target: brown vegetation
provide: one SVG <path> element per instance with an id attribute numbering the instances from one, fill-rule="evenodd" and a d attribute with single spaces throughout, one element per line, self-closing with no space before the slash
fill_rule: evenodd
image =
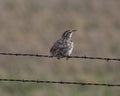
<path id="1" fill-rule="evenodd" d="M 110 57 L 118 57 L 119 59 L 120 53 L 120 31 L 120 0 L 0 0 L 0 52 L 26 53 L 30 53 L 49 54 L 49 50 L 53 43 L 59 38 L 63 31 L 67 29 L 77 29 L 78 31 L 73 36 L 73 40 L 75 44 L 74 49 L 72 55 L 85 55 L 89 56 Z M 54 59 L 46 58 L 20 57 L 0 56 L 0 78 L 35 79 L 43 80 L 78 81 L 88 82 L 111 83 L 120 83 L 119 69 L 120 63 L 118 62 L 107 62 L 103 61 L 75 59 L 71 59 L 67 61 L 65 59 L 57 60 L 55 57 Z M 119 96 L 120 94 L 119 89 L 115 88 L 91 87 L 74 86 L 58 85 L 38 84 L 40 85 L 33 84 L 11 83 L 10 82 L 6 83 L 0 82 L 0 93 L 3 96 L 76 96 L 80 95 L 89 96 Z"/>

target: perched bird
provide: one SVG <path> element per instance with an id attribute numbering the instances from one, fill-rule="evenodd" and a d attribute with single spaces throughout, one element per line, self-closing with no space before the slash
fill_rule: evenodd
<path id="1" fill-rule="evenodd" d="M 62 35 L 60 39 L 55 42 L 50 50 L 51 56 L 53 57 L 57 57 L 57 59 L 59 59 L 63 57 L 67 57 L 66 58 L 67 60 L 68 58 L 67 59 L 68 55 L 69 57 L 72 52 L 73 48 L 73 43 L 71 39 L 72 35 L 72 33 L 78 31 L 76 30 L 66 30 Z"/>

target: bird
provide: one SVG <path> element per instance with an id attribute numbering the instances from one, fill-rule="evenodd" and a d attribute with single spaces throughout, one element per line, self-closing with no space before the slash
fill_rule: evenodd
<path id="1" fill-rule="evenodd" d="M 68 58 L 71 54 L 73 50 L 74 44 L 73 46 L 73 42 L 71 38 L 73 33 L 77 31 L 78 30 L 66 30 L 62 35 L 60 39 L 57 40 L 53 45 L 50 50 L 50 53 L 52 57 L 57 57 L 57 59 L 62 59 L 60 58 L 66 57 L 67 60 Z"/>

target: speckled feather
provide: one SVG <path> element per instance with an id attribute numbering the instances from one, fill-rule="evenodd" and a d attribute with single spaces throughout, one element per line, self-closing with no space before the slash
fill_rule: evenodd
<path id="1" fill-rule="evenodd" d="M 73 47 L 73 43 L 71 39 L 71 36 L 72 33 L 69 34 L 71 35 L 68 34 L 70 37 L 67 36 L 67 38 L 63 37 L 62 37 L 54 43 L 54 44 L 50 50 L 51 56 L 56 57 L 59 59 L 65 56 L 70 56 L 71 52 L 72 54 Z M 69 32 L 71 32 L 71 30 L 66 30 Z M 64 34 L 66 31 L 63 33 Z"/>

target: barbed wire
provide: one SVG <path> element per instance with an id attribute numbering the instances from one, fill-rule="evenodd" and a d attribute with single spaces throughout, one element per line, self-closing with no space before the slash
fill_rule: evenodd
<path id="1" fill-rule="evenodd" d="M 112 84 L 108 83 L 110 84 L 100 83 L 90 83 L 76 82 L 70 82 L 66 81 L 68 82 L 60 81 L 49 81 L 35 80 L 29 80 L 25 79 L 27 80 L 23 79 L 24 80 L 16 79 L 0 79 L 0 81 L 4 81 L 17 82 L 28 83 L 26 82 L 31 83 L 45 83 L 58 84 L 64 84 L 75 85 L 88 86 L 100 86 L 113 87 L 120 87 L 120 84 Z"/>
<path id="2" fill-rule="evenodd" d="M 120 58 L 113 58 L 107 57 L 109 58 L 105 57 L 99 57 L 85 56 L 69 56 L 66 58 L 75 58 L 88 59 L 102 60 L 109 61 L 120 61 Z M 33 54 L 29 54 L 15 53 L 0 53 L 0 55 L 6 55 L 19 56 L 26 56 L 39 57 L 43 57 L 52 58 L 52 56 L 47 55 Z"/>
<path id="3" fill-rule="evenodd" d="M 88 86 L 92 85 L 93 86 L 99 86 L 114 87 L 120 87 L 120 84 L 115 84 L 105 83 L 107 84 L 103 83 L 91 83 L 77 82 L 71 82 L 65 81 L 67 82 L 63 81 L 49 81 L 35 80 L 28 80 L 22 79 L 24 80 L 16 79 L 0 79 L 0 81 L 4 81 L 17 82 L 21 82 L 26 83 L 24 82 L 38 83 L 45 83 L 60 84 L 67 84 L 71 85 L 69 84 L 73 85 L 71 84 L 77 85 Z M 105 60 L 110 61 L 111 60 L 120 61 L 120 59 L 118 58 L 110 58 L 96 57 L 81 56 L 70 56 L 66 58 L 75 58 L 90 59 L 94 59 Z M 0 53 L 0 55 L 6 55 L 21 56 L 26 56 L 41 57 L 46 57 L 51 58 L 52 56 L 47 55 L 33 54 L 28 54 L 14 53 Z"/>

